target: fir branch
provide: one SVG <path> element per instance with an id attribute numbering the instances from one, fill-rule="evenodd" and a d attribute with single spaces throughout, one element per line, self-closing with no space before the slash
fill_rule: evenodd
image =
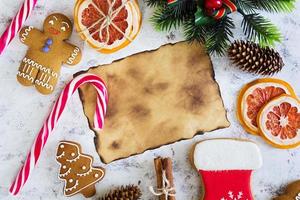
<path id="1" fill-rule="evenodd" d="M 258 14 L 249 14 L 247 15 L 243 13 L 244 18 L 242 22 L 242 27 L 245 34 L 248 38 L 250 40 L 254 41 L 254 42 L 258 41 L 260 45 L 265 46 L 270 45 L 274 45 L 275 42 L 279 42 L 281 39 L 281 35 L 279 31 L 276 26 L 272 24 L 269 20 L 266 19 L 262 16 Z"/>
<path id="2" fill-rule="evenodd" d="M 240 8 L 243 12 L 248 13 L 254 13 L 256 9 L 256 6 L 254 6 L 252 1 L 254 0 L 238 0 L 237 2 L 236 0 L 236 4 L 239 10 Z"/>
<path id="3" fill-rule="evenodd" d="M 197 41 L 204 44 L 206 36 L 206 31 L 205 26 L 197 26 L 195 23 L 195 18 L 194 16 L 189 19 L 185 21 L 184 26 L 184 34 L 186 39 L 190 42 Z"/>
<path id="4" fill-rule="evenodd" d="M 175 16 L 182 16 L 182 15 L 186 17 L 187 16 L 191 14 L 194 14 L 196 12 L 197 8 L 197 6 L 196 1 L 192 0 L 178 0 L 177 5 L 171 7 L 175 10 L 174 11 Z"/>
<path id="5" fill-rule="evenodd" d="M 197 8 L 196 2 L 192 0 L 179 0 L 179 2 L 175 5 L 171 7 L 166 5 L 164 6 L 160 6 L 155 10 L 153 15 L 151 19 L 151 21 L 154 25 L 156 29 L 160 30 L 164 30 L 168 31 L 172 28 L 177 28 L 181 25 L 182 25 L 184 21 L 194 14 Z"/>
<path id="6" fill-rule="evenodd" d="M 154 26 L 157 30 L 162 31 L 164 30 L 169 31 L 172 27 L 176 29 L 177 28 L 184 22 L 184 18 L 182 17 L 178 17 L 176 18 L 173 11 L 172 10 L 167 8 L 159 7 L 154 11 L 153 15 L 150 20 Z"/>
<path id="7" fill-rule="evenodd" d="M 234 37 L 233 36 L 233 32 L 230 30 L 235 28 L 233 21 L 230 17 L 226 16 L 215 24 L 210 26 L 211 27 L 206 27 L 207 31 L 206 33 L 207 37 L 205 40 L 205 44 L 208 52 L 212 54 L 215 53 L 220 56 L 224 55 L 225 51 L 229 45 L 230 41 L 230 38 Z"/>
<path id="8" fill-rule="evenodd" d="M 175 4 L 171 6 L 167 6 L 167 0 L 145 0 L 147 5 L 156 8 L 152 17 L 151 21 L 158 30 L 165 30 L 169 31 L 172 28 L 178 28 L 183 25 L 185 37 L 189 41 L 193 41 L 195 40 L 205 44 L 209 53 L 215 53 L 223 56 L 225 50 L 229 43 L 230 39 L 233 35 L 231 30 L 234 26 L 232 19 L 227 16 L 213 24 L 198 26 L 195 23 L 195 13 L 197 9 L 197 2 L 199 6 L 203 6 L 203 0 L 180 0 Z M 276 42 L 281 40 L 281 35 L 278 29 L 268 20 L 256 13 L 258 10 L 262 10 L 270 12 L 289 12 L 293 10 L 295 5 L 296 0 L 235 0 L 239 11 L 243 16 L 242 27 L 245 34 L 249 39 L 255 42 L 259 42 L 263 46 L 272 45 Z"/>
<path id="9" fill-rule="evenodd" d="M 251 0 L 253 5 L 257 8 L 255 9 L 263 10 L 274 13 L 275 12 L 290 12 L 295 8 L 295 4 L 296 0 Z"/>
<path id="10" fill-rule="evenodd" d="M 158 6 L 162 7 L 167 5 L 167 1 L 165 0 L 145 0 L 146 5 L 150 7 L 158 7 Z"/>

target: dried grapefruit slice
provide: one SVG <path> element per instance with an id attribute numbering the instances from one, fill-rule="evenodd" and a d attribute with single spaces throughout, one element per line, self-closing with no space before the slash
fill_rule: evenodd
<path id="1" fill-rule="evenodd" d="M 130 44 L 132 40 L 136 37 L 140 29 L 141 23 L 141 13 L 138 4 L 135 0 L 130 1 L 128 0 L 77 0 L 75 7 L 75 26 L 81 37 L 88 42 L 91 46 L 97 50 L 102 53 L 112 53 L 121 49 Z"/>
<path id="2" fill-rule="evenodd" d="M 296 147 L 300 145 L 300 101 L 292 96 L 286 95 L 282 95 L 274 99 L 265 105 L 260 111 L 258 115 L 257 122 L 261 133 L 264 138 L 272 145 L 278 148 L 292 148 Z"/>
<path id="3" fill-rule="evenodd" d="M 282 80 L 278 79 L 270 78 L 262 78 L 251 82 L 242 88 L 239 94 L 237 102 L 237 113 L 238 119 L 247 132 L 258 136 L 259 132 L 257 125 L 257 115 L 261 108 L 268 102 L 272 99 L 279 96 L 283 94 L 288 94 L 292 96 L 296 97 L 295 93 L 291 86 L 286 82 Z"/>
<path id="4" fill-rule="evenodd" d="M 128 1 L 128 3 L 131 7 L 132 9 L 133 19 L 139 19 L 137 20 L 133 20 L 133 24 L 132 31 L 130 35 L 130 39 L 132 40 L 136 37 L 140 30 L 142 19 L 142 17 L 140 9 L 138 4 L 137 1 L 133 0 L 135 1 Z"/>

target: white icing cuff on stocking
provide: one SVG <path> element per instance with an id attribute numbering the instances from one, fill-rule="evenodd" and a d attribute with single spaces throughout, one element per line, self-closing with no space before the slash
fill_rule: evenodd
<path id="1" fill-rule="evenodd" d="M 258 147 L 255 143 L 248 141 L 229 139 L 213 139 L 209 140 L 206 140 L 199 143 L 195 146 L 194 153 L 194 163 L 197 170 L 252 170 L 260 168 L 262 165 L 262 157 L 260 151 Z"/>

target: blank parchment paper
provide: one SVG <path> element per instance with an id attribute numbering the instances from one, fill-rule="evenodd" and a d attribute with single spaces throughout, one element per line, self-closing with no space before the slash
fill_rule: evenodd
<path id="1" fill-rule="evenodd" d="M 186 42 L 181 42 L 176 44 L 163 46 L 157 50 L 140 53 L 115 62 L 111 64 L 91 68 L 88 72 L 100 76 L 105 82 L 107 86 L 109 94 L 109 100 L 108 109 L 103 130 L 96 132 L 95 144 L 98 152 L 103 162 L 109 163 L 115 160 L 142 153 L 148 149 L 152 149 L 184 139 L 189 139 L 197 134 L 229 126 L 229 124 L 220 94 L 218 85 L 214 78 L 214 73 L 209 56 L 205 53 L 204 48 L 198 44 L 190 44 Z M 80 88 L 80 97 L 83 103 L 85 113 L 90 124 L 93 120 L 96 97 L 95 89 L 91 86 L 87 84 Z"/>

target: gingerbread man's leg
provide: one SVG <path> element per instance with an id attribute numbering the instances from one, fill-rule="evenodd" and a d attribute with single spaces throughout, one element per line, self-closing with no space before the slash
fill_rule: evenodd
<path id="1" fill-rule="evenodd" d="M 39 70 L 39 66 L 34 62 L 30 59 L 25 57 L 22 61 L 22 62 L 19 68 L 17 75 L 17 79 L 19 82 L 20 83 L 25 86 L 30 86 L 34 84 L 34 82 Z"/>
<path id="2" fill-rule="evenodd" d="M 52 93 L 57 83 L 58 79 L 59 72 L 49 68 L 43 67 L 42 66 L 38 74 L 37 75 L 35 82 L 35 86 L 38 91 L 43 94 L 48 94 Z"/>

